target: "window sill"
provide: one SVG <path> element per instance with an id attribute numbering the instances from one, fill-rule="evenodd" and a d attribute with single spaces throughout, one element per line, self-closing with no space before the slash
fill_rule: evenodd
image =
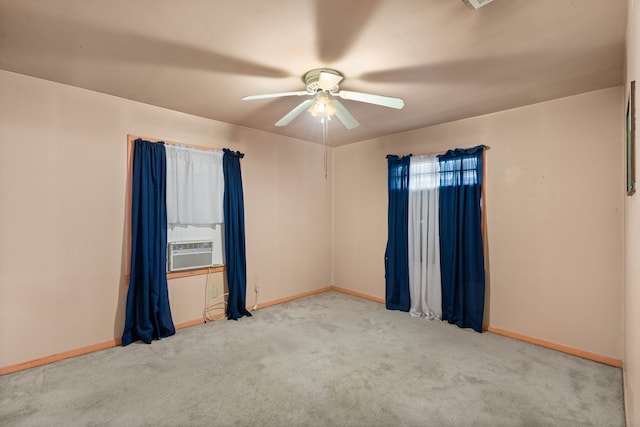
<path id="1" fill-rule="evenodd" d="M 193 276 L 202 275 L 212 273 L 225 272 L 225 265 L 220 266 L 215 266 L 183 271 L 171 272 L 167 272 L 167 279 L 173 279 Z"/>
<path id="2" fill-rule="evenodd" d="M 167 279 L 172 279 L 188 277 L 200 275 L 205 275 L 211 273 L 217 273 L 226 271 L 224 265 L 219 266 L 215 266 L 182 271 L 172 272 L 167 272 Z M 128 274 L 123 276 L 128 284 L 130 280 L 130 275 Z"/>

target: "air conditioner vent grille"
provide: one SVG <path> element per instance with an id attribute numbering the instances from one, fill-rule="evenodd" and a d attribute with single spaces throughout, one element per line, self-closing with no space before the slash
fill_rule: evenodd
<path id="1" fill-rule="evenodd" d="M 213 241 L 199 241 L 195 242 L 172 242 L 168 244 L 168 271 L 179 271 L 198 268 L 208 267 L 214 265 L 213 256 Z"/>

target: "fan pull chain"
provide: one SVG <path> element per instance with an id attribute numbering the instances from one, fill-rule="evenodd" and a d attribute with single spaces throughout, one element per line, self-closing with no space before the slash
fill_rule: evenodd
<path id="1" fill-rule="evenodd" d="M 327 178 L 327 145 L 326 143 L 328 131 L 328 117 L 323 117 L 322 122 L 322 129 L 323 133 L 322 135 L 324 150 L 324 171 L 325 181 Z"/>

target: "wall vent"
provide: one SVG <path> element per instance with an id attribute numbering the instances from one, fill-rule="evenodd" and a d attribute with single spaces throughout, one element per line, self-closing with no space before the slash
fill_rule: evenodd
<path id="1" fill-rule="evenodd" d="M 483 6 L 495 0 L 463 0 L 464 3 L 474 8 L 474 9 L 478 9 Z"/>
<path id="2" fill-rule="evenodd" d="M 187 241 L 185 242 L 170 242 L 168 245 L 168 271 L 179 271 L 198 268 L 208 267 L 213 265 L 213 241 Z"/>

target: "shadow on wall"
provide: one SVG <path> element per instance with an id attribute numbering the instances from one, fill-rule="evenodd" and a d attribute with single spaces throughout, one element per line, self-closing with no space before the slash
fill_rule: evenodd
<path id="1" fill-rule="evenodd" d="M 127 175 L 125 181 L 125 188 L 123 192 L 125 195 L 125 208 L 122 235 L 122 243 L 121 270 L 118 291 L 118 295 L 117 308 L 114 317 L 114 338 L 118 343 L 122 335 L 125 321 L 126 301 L 128 290 L 130 267 L 131 232 L 130 228 L 131 220 L 131 207 L 132 203 L 131 184 L 133 165 L 133 144 L 131 136 L 127 137 Z"/>
<path id="2" fill-rule="evenodd" d="M 128 278 L 123 270 L 120 280 L 118 292 L 118 296 L 117 307 L 115 314 L 114 323 L 114 338 L 119 345 L 124 329 L 125 317 L 126 302 L 128 290 Z"/>

